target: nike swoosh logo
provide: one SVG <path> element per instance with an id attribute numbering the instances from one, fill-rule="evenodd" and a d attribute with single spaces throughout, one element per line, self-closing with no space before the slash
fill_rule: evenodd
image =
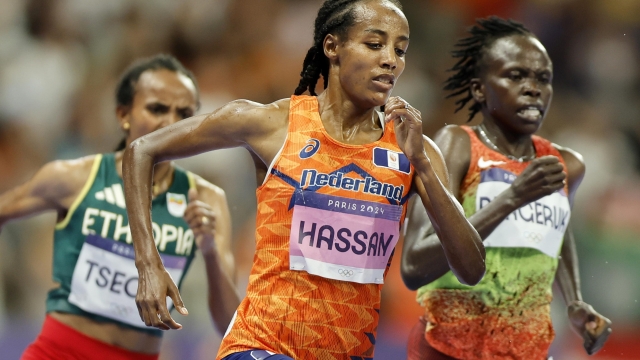
<path id="1" fill-rule="evenodd" d="M 481 169 L 486 169 L 493 166 L 496 166 L 500 165 L 505 164 L 507 163 L 503 161 L 497 161 L 487 160 L 485 161 L 482 156 L 478 161 L 478 167 Z"/>

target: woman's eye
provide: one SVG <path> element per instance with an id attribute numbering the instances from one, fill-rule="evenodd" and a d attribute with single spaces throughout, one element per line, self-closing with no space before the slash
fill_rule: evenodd
<path id="1" fill-rule="evenodd" d="M 406 55 L 406 51 L 401 49 L 396 49 L 396 54 L 401 57 L 404 57 Z"/>
<path id="2" fill-rule="evenodd" d="M 186 111 L 180 111 L 179 114 L 181 118 L 182 119 L 186 119 L 193 116 L 193 112 L 188 110 L 184 110 Z"/>
<path id="3" fill-rule="evenodd" d="M 156 114 L 162 114 L 167 112 L 168 111 L 168 107 L 162 105 L 156 104 L 157 105 L 152 105 L 148 107 L 148 109 L 151 113 Z"/>
<path id="4" fill-rule="evenodd" d="M 511 73 L 509 76 L 510 79 L 516 81 L 520 80 L 522 79 L 522 75 L 519 73 Z"/>
<path id="5" fill-rule="evenodd" d="M 382 45 L 381 44 L 373 43 L 369 43 L 367 44 L 370 48 L 374 49 L 378 49 L 382 47 Z"/>

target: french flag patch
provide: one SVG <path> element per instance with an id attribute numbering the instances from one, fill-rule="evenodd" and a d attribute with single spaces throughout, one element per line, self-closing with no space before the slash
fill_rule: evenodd
<path id="1" fill-rule="evenodd" d="M 396 152 L 386 149 L 377 147 L 373 149 L 373 162 L 375 166 L 382 167 L 392 169 L 398 171 L 408 174 L 410 173 L 410 163 L 407 157 L 401 152 Z"/>

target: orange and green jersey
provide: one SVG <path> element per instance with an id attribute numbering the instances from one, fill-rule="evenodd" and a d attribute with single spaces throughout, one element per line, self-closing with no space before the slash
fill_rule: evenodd
<path id="1" fill-rule="evenodd" d="M 450 271 L 437 280 L 419 289 L 418 300 L 425 308 L 425 316 L 428 322 L 425 336 L 432 347 L 452 357 L 470 360 L 521 359 L 531 360 L 547 358 L 547 352 L 554 335 L 550 316 L 551 288 L 555 275 L 559 253 L 570 216 L 570 207 L 567 197 L 568 187 L 530 203 L 511 213 L 484 241 L 486 249 L 486 274 L 479 284 L 473 287 L 462 285 Z M 471 139 L 471 156 L 469 168 L 461 186 L 463 207 L 468 218 L 509 187 L 514 180 L 530 163 L 510 159 L 484 145 L 470 127 L 462 126 Z M 551 142 L 533 135 L 536 157 L 551 155 L 558 157 L 566 170 L 566 166 L 559 152 Z"/>
<path id="2" fill-rule="evenodd" d="M 240 351 L 259 349 L 287 355 L 295 359 L 373 359 L 380 304 L 380 292 L 405 214 L 414 171 L 397 144 L 392 123 L 385 125 L 382 136 L 378 141 L 363 145 L 344 144 L 332 139 L 325 130 L 319 114 L 317 98 L 308 96 L 293 96 L 290 101 L 288 133 L 283 147 L 272 163 L 265 181 L 257 190 L 257 216 L 256 249 L 247 291 L 221 344 L 218 359 Z"/>

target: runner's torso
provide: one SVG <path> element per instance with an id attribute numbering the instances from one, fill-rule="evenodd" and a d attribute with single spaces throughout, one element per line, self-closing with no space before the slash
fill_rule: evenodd
<path id="1" fill-rule="evenodd" d="M 134 255 L 124 199 L 122 180 L 116 170 L 114 154 L 97 155 L 90 175 L 83 189 L 63 221 L 55 226 L 54 241 L 53 280 L 60 285 L 48 293 L 47 312 L 69 313 L 84 316 L 100 322 L 109 322 L 160 336 L 161 331 L 148 328 L 140 319 L 135 302 L 137 286 L 137 271 L 134 264 Z M 182 217 L 187 204 L 187 193 L 192 184 L 191 175 L 176 167 L 172 184 L 168 190 L 152 200 L 152 214 L 154 238 L 166 268 L 179 285 L 190 265 L 196 248 L 194 234 Z"/>
<path id="2" fill-rule="evenodd" d="M 257 215 L 256 250 L 246 297 L 242 302 L 221 346 L 218 359 L 239 351 L 262 349 L 284 354 L 297 359 L 372 359 L 379 313 L 380 289 L 399 234 L 414 171 L 396 143 L 392 124 L 387 125 L 380 140 L 366 145 L 342 144 L 331 138 L 324 129 L 315 97 L 293 96 L 290 103 L 288 133 L 282 149 L 274 161 L 265 181 L 257 191 L 258 208 Z"/>
<path id="3" fill-rule="evenodd" d="M 425 308 L 428 322 L 427 338 L 432 346 L 449 355 L 467 359 L 491 359 L 504 357 L 508 359 L 533 359 L 544 358 L 553 335 L 549 312 L 551 297 L 551 287 L 557 267 L 557 259 L 570 216 L 570 208 L 566 188 L 522 207 L 508 216 L 484 241 L 486 249 L 486 274 L 478 285 L 471 287 L 460 284 L 451 272 L 418 290 L 418 299 Z M 470 127 L 462 126 L 471 139 L 471 156 L 469 168 L 461 186 L 463 205 L 468 218 L 509 187 L 514 180 L 530 163 L 512 160 L 484 145 Z M 553 155 L 558 157 L 566 170 L 566 166 L 558 150 L 547 140 L 533 135 L 533 141 L 537 157 Z"/>

